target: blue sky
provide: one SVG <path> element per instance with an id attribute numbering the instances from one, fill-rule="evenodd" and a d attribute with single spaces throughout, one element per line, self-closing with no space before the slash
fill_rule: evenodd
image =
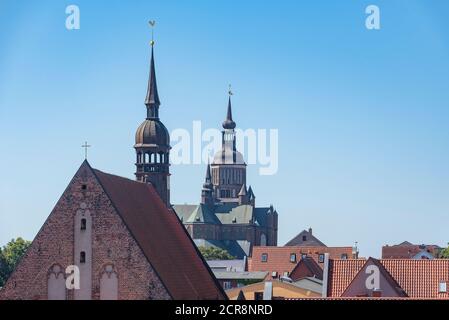
<path id="1" fill-rule="evenodd" d="M 407 241 L 443 245 L 448 243 L 449 206 L 449 26 L 447 1 L 402 0 L 340 1 L 283 1 L 264 3 L 260 1 L 29 1 L 1 0 L 0 5 L 0 245 L 19 235 L 32 240 L 83 160 L 82 143 L 87 139 L 91 145 L 89 160 L 93 167 L 133 179 L 135 156 L 133 146 L 135 130 L 145 116 L 144 98 L 148 73 L 150 32 L 147 21 L 157 19 L 155 52 L 159 92 L 161 100 L 160 116 L 169 129 L 182 128 L 191 130 L 193 120 L 200 120 L 205 128 L 219 127 L 225 115 L 228 83 L 233 83 L 233 117 L 240 128 L 279 129 L 279 172 L 274 176 L 259 176 L 257 166 L 248 167 L 248 180 L 253 187 L 259 205 L 273 204 L 279 213 L 279 244 L 283 244 L 303 229 L 311 226 L 318 237 L 329 246 L 351 246 L 357 240 L 363 256 L 379 256 L 382 245 Z M 181 165 L 171 167 L 172 203 L 198 203 L 205 170 L 204 165 Z M 366 30 L 364 9 L 371 4 L 379 5 L 381 15 L 381 30 Z M 65 29 L 65 7 L 71 4 L 79 5 L 81 13 L 81 30 Z"/>

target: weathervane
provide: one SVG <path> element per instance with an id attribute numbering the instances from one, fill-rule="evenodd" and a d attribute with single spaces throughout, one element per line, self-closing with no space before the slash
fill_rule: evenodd
<path id="1" fill-rule="evenodd" d="M 229 84 L 229 88 L 228 92 L 229 96 L 233 95 L 233 93 L 231 89 L 231 84 Z"/>
<path id="2" fill-rule="evenodd" d="M 87 141 L 83 144 L 85 145 L 80 146 L 83 147 L 85 150 L 85 158 L 87 161 L 88 152 L 88 148 L 92 146 L 88 144 Z"/>
<path id="3" fill-rule="evenodd" d="M 155 20 L 151 20 L 150 19 L 149 24 L 151 28 L 152 33 L 151 42 L 150 41 L 151 46 L 154 46 L 154 27 L 156 22 Z"/>

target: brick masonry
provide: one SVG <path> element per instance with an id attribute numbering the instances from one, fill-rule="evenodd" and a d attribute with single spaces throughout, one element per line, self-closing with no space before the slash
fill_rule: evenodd
<path id="1" fill-rule="evenodd" d="M 105 265 L 112 264 L 117 274 L 118 280 L 118 299 L 171 299 L 168 292 L 115 209 L 91 170 L 86 166 L 82 166 L 74 177 L 40 230 L 16 269 L 0 292 L 0 299 L 47 299 L 48 271 L 55 264 L 61 265 L 64 269 L 69 265 L 76 264 L 74 260 L 74 224 L 76 212 L 80 209 L 81 203 L 85 203 L 92 216 L 92 299 L 100 299 L 100 278 L 104 271 Z M 73 290 L 67 290 L 67 299 L 74 299 Z"/>

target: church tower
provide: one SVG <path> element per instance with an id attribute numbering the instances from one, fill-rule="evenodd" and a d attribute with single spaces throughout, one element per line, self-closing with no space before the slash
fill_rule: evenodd
<path id="1" fill-rule="evenodd" d="M 152 184 L 165 204 L 170 207 L 169 156 L 170 146 L 170 141 L 169 132 L 159 118 L 159 110 L 160 102 L 157 88 L 154 57 L 154 42 L 152 39 L 151 44 L 151 52 L 150 71 L 147 92 L 145 102 L 147 113 L 146 119 L 138 128 L 135 135 L 136 165 L 136 173 L 135 171 L 136 180 Z"/>
<path id="2" fill-rule="evenodd" d="M 246 164 L 241 153 L 236 148 L 236 135 L 235 130 L 236 124 L 232 118 L 232 109 L 231 98 L 232 92 L 229 90 L 229 94 L 226 118 L 222 125 L 223 129 L 222 134 L 222 147 L 220 151 L 215 154 L 211 167 L 213 189 L 215 198 L 220 202 L 230 202 L 239 203 L 239 194 L 242 189 L 242 186 L 246 184 Z"/>

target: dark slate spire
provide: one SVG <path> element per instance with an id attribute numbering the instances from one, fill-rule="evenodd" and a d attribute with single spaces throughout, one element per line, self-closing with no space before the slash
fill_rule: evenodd
<path id="1" fill-rule="evenodd" d="M 212 205 L 214 204 L 213 189 L 213 185 L 211 181 L 211 176 L 210 165 L 208 161 L 207 167 L 205 180 L 201 193 L 201 203 L 203 204 Z"/>
<path id="2" fill-rule="evenodd" d="M 223 123 L 222 125 L 224 129 L 233 129 L 236 127 L 236 123 L 233 121 L 232 117 L 231 98 L 231 94 L 230 92 L 228 103 L 227 114 L 226 119 Z"/>
<path id="3" fill-rule="evenodd" d="M 249 186 L 247 194 L 248 200 L 252 206 L 255 206 L 255 196 L 251 186 Z"/>
<path id="4" fill-rule="evenodd" d="M 208 162 L 207 167 L 205 181 L 203 185 L 203 188 L 206 189 L 212 189 L 211 176 L 210 165 Z"/>
<path id="5" fill-rule="evenodd" d="M 255 198 L 253 191 L 251 186 L 249 186 L 248 191 L 248 195 L 250 199 Z"/>
<path id="6" fill-rule="evenodd" d="M 147 107 L 147 119 L 155 118 L 159 118 L 158 111 L 160 103 L 157 87 L 155 68 L 154 57 L 153 46 L 154 48 L 154 40 L 151 43 L 151 53 L 150 72 L 148 84 L 147 92 L 145 100 L 145 104 Z"/>
<path id="7" fill-rule="evenodd" d="M 239 201 L 239 205 L 248 204 L 248 199 L 247 195 L 246 184 L 243 184 L 238 195 Z"/>

